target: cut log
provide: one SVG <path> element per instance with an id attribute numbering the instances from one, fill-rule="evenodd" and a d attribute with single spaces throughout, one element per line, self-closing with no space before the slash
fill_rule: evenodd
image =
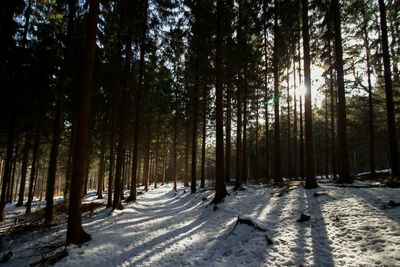
<path id="1" fill-rule="evenodd" d="M 68 254 L 67 250 L 62 250 L 52 255 L 45 257 L 44 257 L 40 260 L 30 264 L 31 267 L 38 266 L 45 266 L 52 265 L 54 264 L 68 255 Z"/>

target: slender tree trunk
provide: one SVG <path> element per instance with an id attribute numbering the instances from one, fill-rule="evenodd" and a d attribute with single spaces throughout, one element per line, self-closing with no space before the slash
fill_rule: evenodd
<path id="1" fill-rule="evenodd" d="M 189 165 L 190 141 L 189 143 L 190 135 L 190 129 L 189 131 L 190 125 L 190 121 L 189 116 L 187 119 L 186 117 L 185 134 L 185 158 L 184 165 L 185 163 L 184 174 L 184 187 L 188 187 L 189 185 Z M 186 111 L 188 115 L 189 108 L 189 105 L 187 104 Z"/>
<path id="2" fill-rule="evenodd" d="M 174 186 L 173 188 L 175 192 L 177 189 L 177 143 L 178 125 L 178 118 L 176 113 L 175 111 L 174 125 L 174 129 L 173 146 L 173 179 Z"/>
<path id="3" fill-rule="evenodd" d="M 370 47 L 368 33 L 367 28 L 367 24 L 368 24 L 364 8 L 362 8 L 363 22 L 363 29 L 364 45 L 366 56 L 367 79 L 368 83 L 368 107 L 369 113 L 368 111 L 369 117 L 369 138 L 370 152 L 369 156 L 370 170 L 371 178 L 375 175 L 375 156 L 374 133 L 374 117 L 373 119 L 374 113 L 372 93 L 371 71 L 370 54 Z"/>
<path id="4" fill-rule="evenodd" d="M 278 35 L 279 34 L 277 13 L 275 13 L 274 18 L 274 39 L 273 58 L 274 80 L 274 113 L 275 117 L 274 128 L 274 161 L 275 169 L 274 182 L 277 184 L 283 184 L 282 172 L 281 153 L 280 128 L 280 109 L 279 102 L 280 98 L 279 91 L 279 68 L 278 70 L 279 63 L 278 46 L 280 45 Z M 275 7 L 277 7 L 277 0 L 275 0 Z"/>
<path id="5" fill-rule="evenodd" d="M 199 62 L 199 58 L 197 58 L 196 61 L 195 79 L 194 86 L 193 98 L 192 102 L 193 104 L 192 111 L 192 143 L 191 168 L 191 194 L 196 193 L 196 185 L 197 177 L 196 179 L 197 163 L 197 139 L 198 133 L 197 135 L 198 129 L 197 131 L 198 125 L 198 105 L 200 92 L 199 79 L 199 67 L 200 69 Z M 199 55 L 196 56 L 199 57 Z"/>
<path id="6" fill-rule="evenodd" d="M 77 122 L 75 146 L 73 160 L 73 172 L 71 182 L 71 191 L 68 216 L 67 237 L 65 242 L 75 244 L 81 244 L 91 239 L 90 235 L 83 230 L 81 217 L 82 193 L 82 184 L 85 173 L 85 167 L 87 151 L 89 127 L 91 99 L 93 76 L 93 68 L 96 44 L 96 39 L 97 25 L 99 14 L 99 0 L 90 0 L 90 4 L 86 40 L 85 44 L 82 68 L 80 79 L 80 88 L 79 103 L 77 111 Z"/>
<path id="7" fill-rule="evenodd" d="M 243 140 L 242 149 L 242 182 L 247 184 L 248 180 L 248 163 L 247 156 L 248 158 L 247 143 L 247 125 L 248 121 L 247 114 L 247 102 L 248 86 L 248 82 L 247 78 L 248 74 L 248 70 L 247 57 L 246 59 L 244 73 L 244 77 L 243 82 L 244 82 L 243 103 L 243 133 L 242 142 Z"/>
<path id="8" fill-rule="evenodd" d="M 149 179 L 150 152 L 151 132 L 151 120 L 148 122 L 146 134 L 147 138 L 146 138 L 144 159 L 143 174 L 143 181 L 146 193 L 148 191 Z"/>
<path id="9" fill-rule="evenodd" d="M 140 55 L 138 85 L 134 102 L 135 108 L 134 136 L 133 137 L 134 140 L 132 160 L 131 183 L 130 195 L 126 200 L 127 202 L 132 201 L 136 201 L 136 197 L 137 191 L 136 184 L 138 179 L 139 173 L 137 173 L 139 157 L 139 147 L 140 137 L 139 133 L 140 127 L 140 116 L 142 109 L 142 97 L 144 89 L 144 84 L 143 82 L 144 78 L 145 64 L 144 60 L 146 51 L 146 40 L 148 11 L 148 0 L 144 1 L 145 8 L 145 12 L 141 36 Z"/>
<path id="10" fill-rule="evenodd" d="M 289 65 L 287 68 L 287 112 L 287 126 L 288 150 L 288 178 L 291 179 L 292 177 L 292 167 L 291 148 L 291 129 L 290 104 L 290 92 L 289 73 Z"/>
<path id="11" fill-rule="evenodd" d="M 266 100 L 265 107 L 265 147 L 266 151 L 265 156 L 266 157 L 265 164 L 266 162 L 265 169 L 265 180 L 267 184 L 270 180 L 270 167 L 269 144 L 269 110 L 268 112 L 269 104 L 269 98 L 268 79 L 268 75 L 269 67 L 268 69 L 267 38 L 267 23 L 266 25 L 267 17 L 267 6 L 268 4 L 266 0 L 264 0 L 263 5 L 263 14 L 264 18 L 263 33 L 263 37 L 264 41 L 263 41 L 264 62 L 265 66 L 264 67 L 264 86 L 265 102 Z"/>
<path id="12" fill-rule="evenodd" d="M 259 136 L 258 132 L 259 126 L 259 105 L 258 103 L 259 99 L 258 92 L 257 88 L 255 92 L 256 100 L 256 114 L 255 133 L 255 160 L 254 164 L 255 164 L 254 176 L 255 184 L 259 184 L 259 170 L 258 165 L 259 149 L 258 140 Z"/>
<path id="13" fill-rule="evenodd" d="M 14 191 L 15 176 L 16 170 L 17 162 L 19 147 L 19 139 L 17 135 L 16 140 L 16 142 L 14 155 L 13 159 L 12 168 L 11 181 L 9 185 L 9 191 L 7 195 L 7 202 L 12 203 L 12 199 Z"/>
<path id="14" fill-rule="evenodd" d="M 0 203 L 0 222 L 4 221 L 5 217 L 4 210 L 6 203 L 6 191 L 9 181 L 10 183 L 11 167 L 12 157 L 14 145 L 15 123 L 13 119 L 11 119 L 9 125 L 7 141 L 7 146 L 5 163 L 2 181 L 2 185 Z"/>
<path id="15" fill-rule="evenodd" d="M 103 135 L 102 138 L 100 152 L 100 157 L 99 168 L 97 186 L 97 197 L 98 199 L 102 199 L 103 197 L 103 187 L 104 181 L 105 163 L 105 159 L 106 141 L 107 143 L 106 135 L 107 125 L 108 124 L 104 123 L 104 127 L 102 135 Z"/>
<path id="16" fill-rule="evenodd" d="M 205 171 L 206 151 L 206 138 L 207 138 L 206 134 L 207 118 L 207 89 L 204 85 L 203 91 L 203 95 L 202 122 L 202 139 L 201 158 L 201 179 L 200 188 L 205 188 L 205 178 L 206 174 Z"/>
<path id="17" fill-rule="evenodd" d="M 123 209 L 121 202 L 123 195 L 122 191 L 124 184 L 123 178 L 125 177 L 124 173 L 124 169 L 126 161 L 126 136 L 128 120 L 128 104 L 130 87 L 129 82 L 129 77 L 131 72 L 132 50 L 132 42 L 133 38 L 132 27 L 129 25 L 127 33 L 128 34 L 126 42 L 124 78 L 123 83 L 123 89 L 121 103 L 122 108 L 120 116 L 120 122 L 117 153 L 117 157 L 115 173 L 115 183 L 113 205 L 113 209 Z"/>
<path id="18" fill-rule="evenodd" d="M 312 128 L 312 107 L 311 98 L 312 100 L 311 91 L 311 71 L 310 64 L 311 64 L 309 40 L 308 9 L 308 0 L 302 0 L 302 34 L 303 38 L 304 60 L 304 84 L 306 88 L 305 97 L 305 130 L 306 152 L 306 179 L 305 188 L 309 189 L 318 187 L 316 180 L 315 173 L 315 163 L 314 144 Z"/>
<path id="19" fill-rule="evenodd" d="M 28 199 L 26 205 L 26 214 L 30 214 L 31 212 L 31 205 L 33 200 L 34 194 L 34 187 L 35 179 L 37 175 L 37 168 L 39 157 L 40 139 L 41 135 L 44 112 L 42 108 L 41 109 L 38 114 L 36 128 L 35 134 L 35 138 L 33 152 L 31 169 L 29 186 Z"/>
<path id="20" fill-rule="evenodd" d="M 65 86 L 66 81 L 69 70 L 69 61 L 71 54 L 71 48 L 73 27 L 76 10 L 76 0 L 69 0 L 68 3 L 69 12 L 68 16 L 67 37 L 66 37 L 64 57 L 63 67 L 60 78 L 58 90 L 58 94 L 56 102 L 56 108 L 54 121 L 54 125 L 53 136 L 50 154 L 48 174 L 46 192 L 46 200 L 45 219 L 45 223 L 51 223 L 53 216 L 53 207 L 54 189 L 56 177 L 57 163 L 59 150 L 59 146 L 61 141 L 61 134 L 63 130 L 64 118 L 64 108 Z"/>
<path id="21" fill-rule="evenodd" d="M 390 59 L 388 43 L 388 38 L 386 16 L 386 9 L 385 4 L 383 0 L 379 0 L 380 17 L 381 29 L 381 37 L 383 57 L 384 69 L 385 88 L 386 98 L 387 119 L 388 131 L 389 135 L 390 153 L 390 160 L 391 172 L 393 177 L 400 177 L 399 157 L 397 139 L 393 97 L 392 78 L 390 64 Z"/>
<path id="22" fill-rule="evenodd" d="M 351 182 L 352 180 L 350 176 L 349 163 L 348 147 L 347 140 L 347 129 L 346 108 L 345 85 L 344 86 L 343 53 L 341 31 L 341 16 L 340 5 L 338 0 L 332 0 L 332 11 L 334 26 L 334 33 L 335 61 L 337 75 L 338 97 L 338 125 L 337 134 L 339 173 L 339 182 L 345 183 L 346 182 Z"/>
<path id="23" fill-rule="evenodd" d="M 226 107 L 226 132 L 225 153 L 225 181 L 228 185 L 229 184 L 231 179 L 231 174 L 230 170 L 231 166 L 231 129 L 232 111 L 231 102 L 232 86 L 230 80 L 227 85 Z M 204 137 L 203 136 L 204 147 L 205 145 L 205 124 L 203 127 L 203 131 Z M 206 103 L 204 106 L 204 113 L 205 111 L 206 107 Z M 204 158 L 205 156 L 205 149 L 204 151 Z M 204 166 L 205 164 L 205 158 L 204 160 Z"/>
<path id="24" fill-rule="evenodd" d="M 154 176 L 154 188 L 157 188 L 157 183 L 159 178 L 158 171 L 158 166 L 159 152 L 159 148 L 160 130 L 160 123 L 158 123 L 157 132 L 156 142 L 155 155 L 155 168 L 153 178 Z"/>
<path id="25" fill-rule="evenodd" d="M 166 125 L 164 129 L 163 144 L 163 153 L 162 176 L 162 181 L 161 185 L 164 185 L 166 182 L 166 170 L 168 159 L 167 141 L 167 128 Z"/>
<path id="26" fill-rule="evenodd" d="M 21 172 L 20 188 L 19 189 L 18 201 L 16 205 L 18 207 L 22 206 L 24 198 L 25 188 L 28 165 L 30 142 L 31 133 L 28 129 L 25 134 L 25 142 L 23 150 L 23 156 Z"/>
<path id="27" fill-rule="evenodd" d="M 296 71 L 296 53 L 294 49 L 293 56 L 293 80 L 294 86 L 293 84 L 294 90 L 294 94 L 293 92 L 294 100 L 294 125 L 293 129 L 294 141 L 294 155 L 293 159 L 294 163 L 294 172 L 293 174 L 295 179 L 298 179 L 298 151 L 298 125 L 297 104 L 297 90 Z"/>
<path id="28" fill-rule="evenodd" d="M 223 23 L 223 0 L 217 0 L 217 25 L 216 48 L 216 178 L 215 195 L 212 203 L 216 204 L 222 201 L 228 193 L 227 192 L 225 184 L 224 167 L 224 151 L 223 128 L 223 31 L 222 27 Z"/>
<path id="29" fill-rule="evenodd" d="M 67 165 L 66 169 L 65 182 L 63 193 L 64 203 L 64 207 L 68 207 L 70 192 L 70 184 L 72 177 L 72 162 L 74 147 L 76 135 L 76 123 L 73 123 L 71 129 L 71 134 L 69 147 Z"/>

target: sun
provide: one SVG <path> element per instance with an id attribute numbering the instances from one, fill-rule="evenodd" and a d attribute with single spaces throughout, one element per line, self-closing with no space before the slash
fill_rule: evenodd
<path id="1" fill-rule="evenodd" d="M 301 96 L 299 97 L 304 97 L 304 96 L 306 92 L 306 88 L 304 84 L 303 84 L 297 88 L 296 89 L 296 95 Z"/>

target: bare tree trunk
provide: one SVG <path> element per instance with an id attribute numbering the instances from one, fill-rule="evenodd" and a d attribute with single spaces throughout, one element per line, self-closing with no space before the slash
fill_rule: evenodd
<path id="1" fill-rule="evenodd" d="M 309 40 L 308 9 L 308 0 L 302 0 L 302 34 L 303 38 L 304 60 L 304 84 L 306 88 L 305 97 L 305 130 L 306 152 L 306 179 L 305 188 L 309 189 L 318 187 L 316 180 L 315 173 L 315 163 L 314 144 L 312 128 L 312 123 L 311 82 L 311 71 L 310 64 L 311 64 Z"/>
<path id="2" fill-rule="evenodd" d="M 397 142 L 396 127 L 393 98 L 392 78 L 390 66 L 390 59 L 388 43 L 388 38 L 386 16 L 386 9 L 385 4 L 383 0 L 379 0 L 381 31 L 382 35 L 381 36 L 382 47 L 384 68 L 385 88 L 386 98 L 387 120 L 390 148 L 390 160 L 391 172 L 393 177 L 400 177 L 399 159 L 398 146 Z"/>
<path id="3" fill-rule="evenodd" d="M 4 221 L 5 217 L 4 210 L 6 203 L 6 191 L 9 181 L 10 183 L 11 167 L 12 157 L 14 145 L 15 123 L 13 119 L 11 119 L 9 125 L 7 141 L 7 146 L 5 164 L 2 181 L 2 185 L 0 203 L 0 222 Z"/>
<path id="4" fill-rule="evenodd" d="M 64 118 L 64 106 L 65 88 L 65 84 L 69 70 L 69 61 L 71 54 L 71 48 L 73 27 L 76 10 L 76 0 L 68 0 L 68 6 L 69 10 L 68 19 L 67 33 L 65 45 L 63 68 L 61 73 L 58 90 L 58 94 L 56 102 L 56 108 L 54 121 L 54 125 L 53 136 L 50 154 L 48 174 L 46 192 L 46 200 L 45 219 L 45 223 L 51 223 L 53 216 L 53 207 L 54 189 L 56 177 L 57 163 L 59 150 L 59 146 L 61 141 L 61 134 L 63 130 Z"/>
<path id="5" fill-rule="evenodd" d="M 30 139 L 31 133 L 28 129 L 25 134 L 25 142 L 23 150 L 23 156 L 21 172 L 20 188 L 19 189 L 18 201 L 16 205 L 18 207 L 22 206 L 24 198 L 24 194 L 25 190 L 26 180 L 28 165 L 29 154 L 30 144 Z"/>
<path id="6" fill-rule="evenodd" d="M 279 63 L 278 46 L 280 45 L 278 36 L 279 34 L 277 13 L 275 13 L 274 18 L 274 45 L 273 58 L 274 80 L 274 116 L 275 114 L 274 131 L 275 142 L 274 147 L 274 159 L 275 171 L 274 180 L 275 184 L 283 184 L 282 172 L 281 153 L 280 128 L 280 109 L 279 102 L 280 98 L 279 91 L 279 68 L 278 70 Z M 275 0 L 275 9 L 277 6 L 277 0 Z"/>
<path id="7" fill-rule="evenodd" d="M 223 200 L 228 193 L 227 192 L 225 184 L 224 167 L 224 151 L 223 128 L 223 59 L 223 32 L 222 28 L 223 20 L 223 0 L 217 0 L 217 20 L 216 55 L 216 178 L 215 195 L 212 203 L 216 204 Z"/>
<path id="8" fill-rule="evenodd" d="M 41 135 L 44 112 L 42 108 L 41 109 L 38 114 L 36 128 L 35 134 L 35 138 L 33 152 L 31 169 L 29 186 L 28 199 L 26 205 L 26 214 L 30 214 L 31 212 L 31 205 L 33 200 L 34 194 L 34 185 L 37 171 L 37 167 L 39 158 L 39 154 L 40 140 Z"/>
<path id="9" fill-rule="evenodd" d="M 347 138 L 347 130 L 346 107 L 345 87 L 344 82 L 343 57 L 343 53 L 341 31 L 341 18 L 340 5 L 338 0 L 332 0 L 332 11 L 334 26 L 334 41 L 336 65 L 337 78 L 338 94 L 338 117 L 337 140 L 338 148 L 339 178 L 339 182 L 351 182 L 352 180 L 350 176 L 349 164 L 349 160 Z"/>
<path id="10" fill-rule="evenodd" d="M 75 146 L 73 160 L 73 172 L 71 182 L 71 192 L 69 206 L 68 219 L 67 234 L 66 243 L 81 244 L 91 239 L 91 236 L 83 230 L 81 217 L 82 193 L 82 184 L 85 173 L 85 167 L 87 152 L 91 99 L 93 76 L 93 68 L 96 44 L 96 39 L 97 25 L 99 13 L 99 0 L 90 0 L 89 16 L 88 18 L 86 42 L 85 44 L 82 68 L 80 80 L 80 88 L 79 103 L 77 111 L 77 122 Z"/>

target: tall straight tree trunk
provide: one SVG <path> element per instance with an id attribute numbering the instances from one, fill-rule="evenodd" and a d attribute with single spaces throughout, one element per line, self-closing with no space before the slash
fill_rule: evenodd
<path id="1" fill-rule="evenodd" d="M 138 167 L 139 155 L 139 147 L 140 137 L 139 133 L 140 123 L 140 116 L 142 109 L 142 99 L 144 88 L 144 80 L 145 62 L 144 62 L 146 50 L 146 40 L 148 13 L 148 0 L 144 0 L 144 9 L 145 11 L 141 35 L 140 54 L 138 85 L 134 100 L 135 110 L 134 134 L 133 138 L 134 143 L 133 147 L 131 179 L 131 183 L 130 194 L 126 201 L 136 201 L 136 196 L 137 190 L 136 185 L 138 178 L 139 174 L 137 171 Z"/>
<path id="2" fill-rule="evenodd" d="M 231 84 L 230 80 L 227 85 L 226 108 L 226 132 L 225 153 L 225 181 L 228 185 L 229 184 L 231 179 L 231 174 L 230 170 L 231 166 L 231 131 L 232 109 L 231 105 L 232 99 L 231 101 L 232 95 L 231 97 L 232 91 Z"/>
<path id="3" fill-rule="evenodd" d="M 383 55 L 384 71 L 385 87 L 386 99 L 387 119 L 388 131 L 389 135 L 390 153 L 390 160 L 391 172 L 393 177 L 400 177 L 399 159 L 398 146 L 397 142 L 396 127 L 393 98 L 392 77 L 391 71 L 389 50 L 388 43 L 388 38 L 386 16 L 386 9 L 385 4 L 383 0 L 379 0 L 381 34 L 382 49 Z"/>
<path id="4" fill-rule="evenodd" d="M 167 141 L 167 128 L 166 125 L 164 129 L 163 142 L 163 151 L 162 168 L 162 178 L 161 185 L 164 185 L 166 182 L 166 170 L 168 159 Z"/>
<path id="5" fill-rule="evenodd" d="M 300 142 L 300 149 L 299 153 L 300 159 L 299 163 L 300 167 L 300 176 L 301 180 L 304 180 L 305 175 L 304 174 L 304 131 L 303 124 L 304 126 L 303 119 L 303 96 L 304 95 L 300 94 L 299 99 L 299 108 L 300 106 L 299 114 L 300 112 L 299 121 L 299 126 L 300 132 L 299 130 L 300 138 L 299 136 Z M 299 57 L 298 74 L 299 82 L 299 86 L 303 86 L 301 77 L 302 77 L 301 61 L 300 40 L 299 38 L 298 51 Z"/>
<path id="6" fill-rule="evenodd" d="M 199 62 L 199 56 L 197 55 L 195 71 L 195 75 L 194 88 L 193 97 L 192 104 L 193 102 L 192 113 L 192 143 L 191 148 L 192 146 L 191 165 L 191 194 L 196 193 L 196 183 L 197 177 L 196 179 L 197 163 L 197 139 L 198 117 L 198 107 L 200 86 L 199 85 L 199 67 L 200 69 Z"/>
<path id="7" fill-rule="evenodd" d="M 296 49 L 295 47 L 293 54 L 293 80 L 294 94 L 293 92 L 294 100 L 294 119 L 293 123 L 294 125 L 293 129 L 294 141 L 294 154 L 293 158 L 294 164 L 294 170 L 293 174 L 295 179 L 299 178 L 298 177 L 298 149 L 298 125 L 297 104 L 297 90 L 296 71 Z"/>
<path id="8" fill-rule="evenodd" d="M 237 97 L 237 116 L 236 139 L 236 169 L 235 190 L 242 188 L 243 176 L 242 161 L 243 157 L 242 142 L 242 72 L 240 67 L 238 73 Z M 239 1 L 239 23 L 238 27 L 237 34 L 238 43 L 242 43 L 243 34 L 242 27 L 243 26 L 242 17 L 241 1 Z"/>
<path id="9" fill-rule="evenodd" d="M 187 187 L 189 186 L 189 162 L 190 144 L 190 140 L 189 142 L 190 136 L 190 117 L 186 118 L 185 133 L 185 154 L 184 167 L 185 165 L 184 172 L 184 186 Z M 190 105 L 186 104 L 186 111 L 188 115 L 189 111 L 189 106 Z"/>
<path id="10" fill-rule="evenodd" d="M 248 70 L 247 57 L 246 60 L 244 68 L 244 77 L 243 82 L 244 84 L 243 89 L 244 87 L 243 98 L 243 133 L 242 142 L 243 140 L 242 149 L 242 182 L 247 184 L 248 180 L 248 159 L 247 140 L 247 125 L 248 121 L 247 114 L 247 109 L 248 81 Z"/>
<path id="11" fill-rule="evenodd" d="M 32 162 L 31 168 L 29 185 L 28 198 L 26 205 L 26 214 L 30 214 L 31 212 L 31 205 L 33 200 L 34 194 L 34 185 L 37 174 L 39 156 L 40 140 L 41 135 L 44 112 L 42 108 L 41 109 L 38 114 L 37 119 L 35 134 L 35 138 L 33 151 Z"/>
<path id="12" fill-rule="evenodd" d="M 264 78 L 263 76 L 264 82 L 264 86 L 265 102 L 266 100 L 265 107 L 265 151 L 266 149 L 265 158 L 266 156 L 265 163 L 265 180 L 267 184 L 270 180 L 270 168 L 269 145 L 269 110 L 268 112 L 269 104 L 268 74 L 269 68 L 268 69 L 267 38 L 267 6 L 268 4 L 266 0 L 264 0 L 263 3 L 263 14 L 264 18 L 263 33 L 263 51 L 265 60 L 264 65 L 265 63 L 264 70 Z"/>
<path id="13" fill-rule="evenodd" d="M 156 144 L 155 153 L 155 168 L 153 178 L 154 176 L 154 188 L 157 188 L 157 185 L 159 177 L 158 167 L 159 151 L 159 145 L 160 133 L 160 129 L 159 120 L 157 130 Z"/>
<path id="14" fill-rule="evenodd" d="M 304 60 L 304 84 L 306 88 L 305 97 L 305 130 L 306 152 L 306 179 L 305 188 L 309 189 L 318 187 L 316 180 L 315 173 L 315 162 L 314 145 L 312 127 L 312 107 L 311 98 L 312 100 L 311 91 L 311 71 L 310 64 L 311 64 L 309 39 L 308 10 L 308 0 L 302 0 L 302 34 L 303 38 Z"/>
<path id="15" fill-rule="evenodd" d="M 109 157 L 108 186 L 107 207 L 108 208 L 112 206 L 112 191 L 114 176 L 115 154 L 115 142 L 114 138 L 115 128 L 116 106 L 116 94 L 115 90 L 113 90 L 111 98 L 111 103 L 112 107 L 110 115 L 110 127 L 109 148 Z"/>
<path id="16" fill-rule="evenodd" d="M 202 125 L 202 139 L 201 158 L 201 179 L 200 188 L 205 188 L 205 175 L 206 177 L 205 171 L 206 151 L 206 140 L 207 136 L 206 136 L 207 116 L 207 89 L 205 85 L 203 88 L 203 99 L 202 118 L 203 118 Z"/>
<path id="17" fill-rule="evenodd" d="M 174 128 L 173 147 L 173 184 L 174 182 L 173 190 L 176 191 L 177 189 L 177 143 L 178 125 L 178 118 L 176 113 L 175 111 L 174 120 Z"/>
<path id="18" fill-rule="evenodd" d="M 11 118 L 8 129 L 7 146 L 5 163 L 3 175 L 2 180 L 2 185 L 0 201 L 0 222 L 4 221 L 5 217 L 4 210 L 6 203 L 7 198 L 6 197 L 6 192 L 9 181 L 10 183 L 11 170 L 11 166 L 13 151 L 14 145 L 15 123 Z"/>
<path id="19" fill-rule="evenodd" d="M 346 108 L 345 85 L 344 86 L 343 53 L 341 31 L 341 14 L 339 0 L 332 0 L 332 11 L 334 27 L 334 39 L 335 61 L 337 76 L 338 98 L 338 121 L 337 136 L 338 154 L 339 176 L 339 182 L 343 183 L 352 182 L 350 175 L 349 164 L 348 145 L 347 140 L 347 129 Z"/>
<path id="20" fill-rule="evenodd" d="M 130 87 L 129 82 L 129 77 L 131 72 L 132 50 L 132 42 L 133 38 L 132 27 L 128 26 L 127 38 L 126 42 L 124 78 L 123 83 L 123 89 L 121 103 L 122 108 L 120 116 L 120 122 L 118 142 L 117 155 L 116 167 L 115 174 L 115 183 L 113 205 L 113 209 L 123 209 L 121 201 L 123 195 L 121 191 L 123 190 L 124 183 L 123 178 L 125 177 L 124 173 L 124 169 L 126 161 L 126 137 L 128 121 L 128 104 Z"/>
<path id="21" fill-rule="evenodd" d="M 79 103 L 77 111 L 77 123 L 75 146 L 73 160 L 73 169 L 71 182 L 70 203 L 69 201 L 68 221 L 66 243 L 81 244 L 91 239 L 91 236 L 84 231 L 82 225 L 81 211 L 82 199 L 82 185 L 85 172 L 85 167 L 87 152 L 91 101 L 93 78 L 93 69 L 96 44 L 97 23 L 99 15 L 99 0 L 90 0 L 89 14 L 87 28 L 87 33 L 84 51 L 80 80 L 80 86 Z"/>
<path id="22" fill-rule="evenodd" d="M 274 83 L 274 114 L 275 118 L 274 127 L 274 161 L 275 168 L 274 179 L 275 184 L 283 184 L 282 172 L 281 153 L 280 128 L 280 109 L 279 102 L 280 98 L 279 91 L 279 68 L 278 70 L 279 63 L 278 46 L 280 45 L 278 36 L 279 32 L 278 25 L 277 11 L 275 11 L 274 20 L 274 36 L 273 61 Z M 277 8 L 277 0 L 275 0 L 275 8 Z"/>
<path id="23" fill-rule="evenodd" d="M 259 165 L 258 167 L 259 148 L 258 140 L 259 136 L 258 132 L 259 126 L 259 106 L 258 102 L 259 100 L 258 91 L 256 88 L 255 92 L 256 100 L 256 114 L 255 133 L 255 160 L 254 164 L 255 164 L 254 174 L 254 178 L 255 184 L 259 184 Z"/>
<path id="24" fill-rule="evenodd" d="M 10 184 L 9 182 L 9 187 L 7 195 L 7 202 L 12 203 L 12 199 L 14 191 L 15 176 L 17 163 L 19 147 L 19 139 L 17 135 L 16 139 L 15 150 L 13 158 L 11 180 Z"/>
<path id="25" fill-rule="evenodd" d="M 367 72 L 368 92 L 368 105 L 369 127 L 369 144 L 370 152 L 369 156 L 370 170 L 371 177 L 375 176 L 375 156 L 374 133 L 374 111 L 372 93 L 371 71 L 370 54 L 370 47 L 368 34 L 367 27 L 368 22 L 366 16 L 364 7 L 362 9 L 363 21 L 363 29 L 364 45 L 366 56 L 366 68 Z"/>
<path id="26" fill-rule="evenodd" d="M 45 223 L 51 223 L 53 217 L 54 193 L 54 189 L 56 177 L 57 164 L 59 149 L 61 138 L 61 134 L 63 130 L 64 118 L 64 108 L 65 86 L 66 81 L 69 70 L 69 60 L 71 56 L 71 48 L 73 27 L 76 10 L 76 0 L 68 0 L 68 6 L 69 10 L 68 19 L 67 33 L 65 45 L 63 68 L 61 73 L 58 90 L 58 94 L 56 102 L 56 108 L 54 121 L 54 125 L 53 136 L 50 154 L 48 174 L 47 180 L 46 195 Z"/>
<path id="27" fill-rule="evenodd" d="M 331 116 L 330 120 L 331 126 L 331 152 L 332 172 L 333 180 L 337 180 L 337 174 L 336 161 L 337 163 L 336 154 L 335 130 L 335 107 L 337 106 L 336 93 L 335 95 L 334 80 L 332 58 L 331 53 L 332 55 L 331 46 L 331 40 L 329 40 L 328 43 L 328 49 L 329 71 L 329 80 L 330 102 L 330 110 Z M 331 31 L 331 23 L 328 23 L 328 36 L 332 36 Z M 331 12 L 329 12 L 328 15 L 329 16 Z"/>
<path id="28" fill-rule="evenodd" d="M 28 166 L 29 155 L 30 145 L 30 139 L 31 133 L 28 129 L 25 134 L 25 142 L 23 150 L 23 157 L 21 171 L 21 176 L 19 192 L 18 197 L 18 201 L 16 205 L 18 207 L 22 206 L 24 198 L 25 189 L 27 172 Z"/>
<path id="29" fill-rule="evenodd" d="M 291 148 L 291 129 L 290 104 L 290 92 L 289 73 L 289 65 L 287 68 L 287 112 L 287 126 L 288 150 L 288 178 L 291 179 L 292 177 L 292 167 Z"/>
<path id="30" fill-rule="evenodd" d="M 106 135 L 107 125 L 108 124 L 104 123 L 104 129 L 103 129 L 100 152 L 100 158 L 98 175 L 97 186 L 97 197 L 98 199 L 102 199 L 103 197 L 103 187 L 104 181 L 105 163 L 105 159 L 106 141 L 107 143 Z"/>
<path id="31" fill-rule="evenodd" d="M 223 38 L 223 27 L 222 29 L 223 21 L 223 0 L 217 0 L 217 24 L 216 47 L 216 172 L 215 195 L 212 203 L 216 204 L 222 201 L 228 193 L 226 189 L 224 171 L 224 151 L 223 128 Z"/>
<path id="32" fill-rule="evenodd" d="M 148 123 L 147 127 L 146 136 L 144 156 L 143 175 L 144 190 L 147 192 L 148 191 L 149 179 L 150 152 L 151 132 L 151 119 Z"/>
<path id="33" fill-rule="evenodd" d="M 66 171 L 65 178 L 65 183 L 63 192 L 64 204 L 65 207 L 68 207 L 69 203 L 70 191 L 70 185 L 72 177 L 72 162 L 74 147 L 76 135 L 76 123 L 72 123 L 71 132 L 68 155 Z"/>

